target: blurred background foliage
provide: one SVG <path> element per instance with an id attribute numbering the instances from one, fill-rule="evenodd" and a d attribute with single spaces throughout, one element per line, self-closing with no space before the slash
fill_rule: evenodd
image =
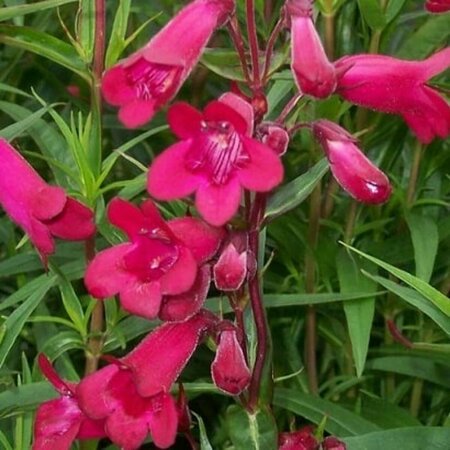
<path id="1" fill-rule="evenodd" d="M 264 287 L 272 336 L 276 387 L 274 405 L 280 431 L 325 419 L 325 430 L 345 439 L 350 449 L 407 449 L 439 448 L 440 442 L 449 442 L 450 413 L 450 323 L 447 299 L 450 288 L 450 142 L 437 140 L 425 148 L 417 142 L 399 117 L 365 111 L 334 97 L 318 102 L 301 101 L 289 123 L 324 117 L 338 122 L 358 136 L 367 155 L 389 175 L 395 191 L 385 206 L 361 206 L 337 188 L 323 164 L 312 173 L 307 171 L 323 157 L 307 132 L 298 133 L 284 158 L 287 182 L 298 183 L 272 197 L 267 214 Z M 0 135 L 10 140 L 46 179 L 64 186 L 69 192 L 96 208 L 99 226 L 98 249 L 122 238 L 104 219 L 104 206 L 115 194 L 137 201 L 145 196 L 145 171 L 153 157 L 175 140 L 167 128 L 164 110 L 147 126 L 130 132 L 117 122 L 116 111 L 104 105 L 101 148 L 92 150 L 95 119 L 91 113 L 90 66 L 94 39 L 92 1 L 56 0 L 39 1 L 4 0 L 0 15 Z M 82 374 L 93 302 L 83 287 L 84 255 L 82 244 L 60 242 L 46 274 L 34 249 L 4 214 L 0 219 L 0 448 L 21 450 L 31 448 L 32 414 L 38 403 L 56 395 L 36 368 L 36 353 L 45 352 L 63 376 L 76 381 Z M 371 51 L 408 59 L 423 59 L 449 43 L 450 15 L 433 16 L 424 12 L 422 0 L 333 0 L 318 1 L 318 26 L 324 36 L 332 30 L 327 49 L 337 57 Z M 108 51 L 107 65 L 141 47 L 185 2 L 169 0 L 133 1 L 107 0 Z M 191 400 L 191 408 L 202 417 L 213 449 L 232 448 L 226 408 L 234 401 L 217 394 L 209 379 L 209 365 L 214 354 L 204 346 L 195 356 L 182 376 Z M 243 79 L 228 34 L 222 29 L 213 39 L 206 54 L 177 97 L 201 106 L 230 88 L 231 82 Z M 113 299 L 106 301 L 105 353 L 120 355 L 130 350 L 155 323 L 127 316 Z M 272 78 L 268 87 L 269 119 L 274 119 L 296 90 L 289 68 L 288 33 L 284 31 L 276 46 Z M 306 315 L 313 310 L 317 323 L 317 396 L 304 369 Z M 282 6 L 282 1 L 259 0 L 257 20 L 261 41 L 266 40 Z M 185 204 L 178 202 L 160 205 L 167 218 L 185 213 Z M 432 84 L 448 91 L 448 73 L 434 79 Z M 217 312 L 226 306 L 214 297 L 207 304 Z M 359 249 L 365 256 L 347 250 L 340 241 Z M 243 2 L 238 1 L 238 12 L 243 24 Z M 249 314 L 249 340 L 254 342 Z M 180 437 L 179 448 L 187 448 Z"/>

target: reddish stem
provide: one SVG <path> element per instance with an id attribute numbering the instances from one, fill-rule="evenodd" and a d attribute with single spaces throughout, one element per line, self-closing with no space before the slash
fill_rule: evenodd
<path id="1" fill-rule="evenodd" d="M 250 300 L 256 326 L 257 336 L 257 341 L 256 358 L 249 390 L 249 395 L 248 406 L 250 410 L 254 410 L 258 402 L 259 394 L 263 371 L 267 354 L 268 334 L 266 315 L 261 294 L 259 269 L 249 282 L 249 288 Z M 260 224 L 262 223 L 266 202 L 266 196 L 263 194 L 256 194 L 250 223 L 249 242 L 249 248 L 253 253 L 258 262 Z"/>
<path id="2" fill-rule="evenodd" d="M 270 68 L 270 65 L 272 57 L 275 44 L 278 37 L 280 33 L 284 27 L 285 17 L 285 11 L 283 7 L 280 14 L 280 17 L 273 30 L 268 40 L 266 49 L 262 80 L 262 84 L 265 85 L 268 80 L 267 80 Z"/>
<path id="3" fill-rule="evenodd" d="M 239 57 L 245 80 L 246 80 L 247 85 L 251 85 L 251 79 L 249 71 L 247 59 L 245 51 L 244 43 L 236 15 L 233 15 L 230 19 L 228 23 L 228 29 L 234 45 Z"/>
<path id="4" fill-rule="evenodd" d="M 275 121 L 275 122 L 279 124 L 283 124 L 285 121 L 287 117 L 292 111 L 303 96 L 302 92 L 297 94 L 293 96 L 285 106 L 279 116 Z M 301 126 L 299 128 L 305 127 L 304 126 L 304 124 L 296 124 Z"/>
<path id="5" fill-rule="evenodd" d="M 101 79 L 104 68 L 105 52 L 105 29 L 106 17 L 105 0 L 95 0 L 95 17 L 96 22 L 95 27 L 95 41 L 94 46 L 93 69 L 93 73 L 97 82 Z"/>
<path id="6" fill-rule="evenodd" d="M 259 62 L 259 47 L 257 35 L 257 31 L 255 17 L 255 9 L 254 0 L 246 0 L 246 8 L 247 30 L 249 44 L 252 64 L 252 87 L 254 91 L 258 91 L 261 87 L 260 71 Z"/>

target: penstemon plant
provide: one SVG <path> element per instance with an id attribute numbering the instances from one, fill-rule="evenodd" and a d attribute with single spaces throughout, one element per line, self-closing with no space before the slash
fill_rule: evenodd
<path id="1" fill-rule="evenodd" d="M 449 390 L 450 279 L 449 164 L 450 106 L 446 98 L 445 72 L 450 66 L 448 1 L 344 0 L 199 0 L 149 3 L 127 0 L 45 0 L 27 3 L 10 0 L 0 12 L 0 41 L 4 44 L 1 81 L 0 203 L 3 208 L 0 275 L 4 279 L 0 304 L 0 445 L 7 450 L 35 450 L 172 448 L 258 450 L 383 450 L 447 448 L 449 441 Z"/>

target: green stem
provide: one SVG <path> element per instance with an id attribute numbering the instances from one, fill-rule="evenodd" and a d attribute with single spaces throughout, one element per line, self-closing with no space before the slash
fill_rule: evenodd
<path id="1" fill-rule="evenodd" d="M 413 205 L 416 189 L 418 177 L 420 170 L 420 164 L 422 156 L 423 145 L 417 141 L 414 151 L 409 180 L 407 191 L 406 200 L 406 205 L 409 210 Z"/>

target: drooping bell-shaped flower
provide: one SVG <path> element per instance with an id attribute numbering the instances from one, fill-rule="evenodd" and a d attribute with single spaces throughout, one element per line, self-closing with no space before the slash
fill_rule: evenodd
<path id="1" fill-rule="evenodd" d="M 213 381 L 218 388 L 227 393 L 233 395 L 238 395 L 250 384 L 251 374 L 246 362 L 242 348 L 238 340 L 236 330 L 233 326 L 220 332 L 219 343 L 214 360 L 211 366 L 211 372 Z"/>
<path id="2" fill-rule="evenodd" d="M 368 159 L 357 146 L 357 140 L 345 130 L 336 124 L 327 120 L 319 120 L 313 123 L 312 127 L 314 135 L 321 145 L 324 150 L 330 165 L 331 170 L 335 178 L 342 187 L 353 197 L 357 200 L 366 203 L 376 204 L 385 202 L 389 197 L 391 193 L 391 186 L 388 177 Z"/>
<path id="3" fill-rule="evenodd" d="M 278 450 L 319 450 L 319 444 L 317 440 L 314 436 L 314 428 L 311 426 L 305 426 L 298 430 L 293 432 L 287 432 L 279 434 L 278 444 L 279 446 Z"/>
<path id="4" fill-rule="evenodd" d="M 450 48 L 446 48 L 422 61 L 407 61 L 383 55 L 362 55 L 346 56 L 336 61 L 335 65 L 338 75 L 338 81 L 337 92 L 346 100 L 359 105 L 383 112 L 401 115 L 411 129 L 422 143 L 429 143 L 436 137 L 446 138 L 450 133 L 450 107 L 446 100 L 435 90 L 427 84 L 429 79 L 450 67 Z"/>
<path id="5" fill-rule="evenodd" d="M 75 199 L 68 197 L 63 188 L 49 185 L 38 174 L 18 152 L 5 140 L 0 138 L 0 204 L 12 220 L 25 230 L 31 241 L 37 248 L 42 260 L 46 263 L 47 257 L 55 251 L 54 237 L 70 240 L 82 240 L 87 239 L 95 233 L 95 225 L 93 219 L 93 212 Z"/>
<path id="6" fill-rule="evenodd" d="M 76 390 L 77 384 L 63 381 L 57 374 L 46 357 L 42 354 L 39 354 L 38 361 L 41 371 L 54 387 L 56 391 L 60 394 L 59 398 L 48 401 L 40 405 L 37 411 L 34 426 L 34 435 L 33 450 L 70 450 L 73 440 L 80 439 L 90 439 L 101 438 L 106 436 L 104 429 L 104 421 L 91 419 L 82 412 L 79 406 Z"/>
<path id="7" fill-rule="evenodd" d="M 430 12 L 433 13 L 441 13 L 445 12 L 450 11 L 450 0 L 427 0 L 425 3 L 425 9 Z"/>
<path id="8" fill-rule="evenodd" d="M 77 392 L 81 408 L 91 418 L 105 421 L 105 430 L 109 438 L 116 444 L 126 450 L 137 450 L 149 433 L 158 448 L 167 448 L 174 444 L 178 426 L 178 413 L 175 401 L 168 392 L 189 360 L 204 332 L 211 322 L 208 316 L 201 313 L 186 321 L 179 323 L 167 323 L 155 329 L 129 354 L 83 379 L 78 386 Z"/>
<path id="9" fill-rule="evenodd" d="M 213 266 L 214 281 L 217 289 L 224 291 L 234 291 L 239 289 L 247 276 L 249 266 L 255 266 L 254 257 L 248 250 L 248 234 L 241 232 L 233 232 L 228 240 L 221 253 L 216 264 Z"/>
<path id="10" fill-rule="evenodd" d="M 318 98 L 325 98 L 332 94 L 336 87 L 336 73 L 333 65 L 328 59 L 317 31 L 314 25 L 312 14 L 313 14 L 312 7 L 313 0 L 288 0 L 286 4 L 286 10 L 290 22 L 291 36 L 291 67 L 297 86 L 302 93 Z"/>
<path id="11" fill-rule="evenodd" d="M 238 210 L 243 188 L 258 192 L 268 192 L 281 182 L 283 175 L 283 167 L 277 155 L 267 146 L 251 137 L 253 132 L 253 110 L 250 104 L 235 94 L 227 93 L 218 100 L 208 104 L 203 113 L 185 103 L 177 103 L 170 108 L 168 118 L 171 129 L 182 140 L 169 148 L 155 159 L 149 170 L 147 187 L 150 194 L 159 200 L 172 200 L 196 193 L 195 205 L 204 219 L 213 225 L 219 226 L 229 221 Z"/>
<path id="12" fill-rule="evenodd" d="M 235 7 L 234 0 L 194 0 L 180 11 L 160 32 L 153 37 L 147 45 L 105 72 L 102 81 L 102 90 L 105 100 L 112 105 L 120 107 L 119 118 L 124 125 L 130 128 L 142 125 L 149 121 L 157 110 L 174 97 L 196 64 L 213 32 L 225 22 Z"/>
<path id="13" fill-rule="evenodd" d="M 130 241 L 107 249 L 98 253 L 88 267 L 85 276 L 85 283 L 90 295 L 100 299 L 119 294 L 122 307 L 129 312 L 150 319 L 155 318 L 159 313 L 163 296 L 178 295 L 188 292 L 196 281 L 199 266 L 212 257 L 218 248 L 223 234 L 223 230 L 212 227 L 198 219 L 190 217 L 179 218 L 168 222 L 163 220 L 153 202 L 147 200 L 139 208 L 128 202 L 116 197 L 110 202 L 107 213 L 109 221 L 127 234 Z M 204 287 L 199 282 L 199 289 Z"/>

